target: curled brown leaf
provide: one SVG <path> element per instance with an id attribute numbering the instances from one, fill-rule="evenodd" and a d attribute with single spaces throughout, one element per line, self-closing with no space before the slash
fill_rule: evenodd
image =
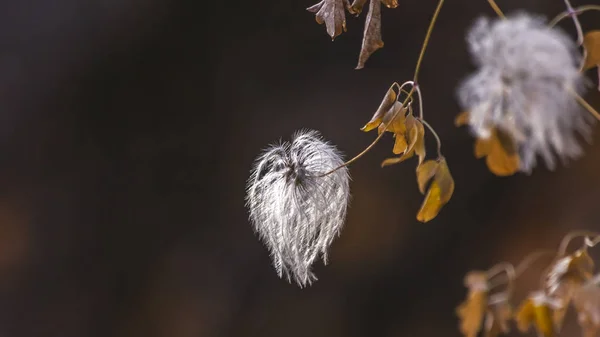
<path id="1" fill-rule="evenodd" d="M 315 14 L 315 18 L 318 24 L 322 24 L 325 23 L 327 33 L 331 36 L 332 40 L 341 34 L 341 33 L 346 31 L 345 9 L 350 7 L 348 0 L 323 0 L 318 3 L 306 9 Z"/>
<path id="2" fill-rule="evenodd" d="M 370 56 L 377 50 L 384 46 L 381 35 L 381 0 L 370 0 L 369 9 L 366 20 L 358 64 L 355 69 L 360 69 L 364 68 L 364 65 Z"/>

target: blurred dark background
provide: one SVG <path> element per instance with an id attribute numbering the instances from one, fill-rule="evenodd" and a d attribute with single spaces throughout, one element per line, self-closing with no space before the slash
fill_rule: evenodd
<path id="1" fill-rule="evenodd" d="M 266 250 L 253 233 L 244 207 L 245 185 L 251 164 L 262 147 L 301 128 L 318 129 L 350 157 L 370 143 L 375 134 L 358 131 L 371 116 L 391 82 L 409 80 L 436 1 L 401 0 L 398 9 L 383 9 L 383 36 L 386 46 L 373 55 L 364 70 L 354 71 L 360 47 L 364 18 L 348 17 L 348 30 L 333 42 L 305 8 L 313 4 L 311 0 L 223 1 L 97 0 L 1 1 L 0 7 L 0 337 L 78 337 L 97 336 L 192 337 L 251 336 L 272 337 L 459 336 L 454 309 L 465 294 L 462 278 L 469 269 L 486 268 L 503 259 L 515 263 L 531 250 L 556 247 L 561 237 L 572 229 L 600 230 L 600 152 L 595 145 L 586 146 L 587 156 L 551 173 L 540 167 L 532 176 L 494 177 L 472 153 L 473 141 L 466 130 L 453 127 L 453 118 L 459 111 L 454 98 L 455 85 L 472 69 L 464 44 L 464 32 L 478 14 L 494 15 L 485 0 L 447 1 L 425 58 L 421 76 L 426 118 L 438 131 L 456 183 L 455 196 L 435 220 L 423 225 L 414 218 L 422 200 L 415 182 L 413 161 L 381 170 L 379 161 L 391 155 L 391 136 L 351 168 L 353 200 L 342 236 L 332 245 L 330 266 L 315 265 L 319 281 L 305 290 L 277 278 Z M 563 1 L 507 0 L 498 3 L 507 12 L 521 7 L 552 16 L 563 10 Z M 584 29 L 599 28 L 596 14 L 583 14 Z M 538 277 L 533 270 L 523 278 L 534 287 Z M 599 93 L 589 93 L 589 101 L 600 108 Z M 562 26 L 573 34 L 573 24 L 564 22 Z M 428 147 L 433 152 L 433 139 L 429 136 Z M 578 332 L 571 323 L 566 331 Z"/>

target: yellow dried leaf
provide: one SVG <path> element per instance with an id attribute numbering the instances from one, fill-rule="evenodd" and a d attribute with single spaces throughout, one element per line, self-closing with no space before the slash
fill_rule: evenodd
<path id="1" fill-rule="evenodd" d="M 442 157 L 437 159 L 438 163 L 435 174 L 433 176 L 433 180 L 430 185 L 420 210 L 417 215 L 417 220 L 423 222 L 427 222 L 435 218 L 442 208 L 450 199 L 454 191 L 454 181 L 452 177 L 445 158 Z M 423 184 L 427 184 L 426 180 Z M 422 185 L 420 181 L 418 185 Z"/>
<path id="2" fill-rule="evenodd" d="M 403 135 L 395 134 L 395 141 L 393 149 L 392 153 L 393 152 L 394 154 L 398 154 L 405 153 L 406 152 L 408 148 L 408 144 L 405 137 Z"/>
<path id="3" fill-rule="evenodd" d="M 552 316 L 552 311 L 547 304 L 534 305 L 535 318 L 536 326 L 538 333 L 545 337 L 554 337 L 554 326 Z"/>
<path id="4" fill-rule="evenodd" d="M 491 138 L 489 139 L 476 139 L 475 142 L 474 151 L 475 157 L 479 159 L 484 157 L 490 154 L 491 152 L 493 142 Z"/>
<path id="5" fill-rule="evenodd" d="M 527 332 L 532 324 L 538 333 L 538 337 L 554 337 L 555 333 L 553 319 L 553 312 L 557 305 L 556 300 L 549 297 L 544 293 L 540 291 L 533 293 L 526 299 L 522 303 L 515 317 L 518 329 L 522 332 Z"/>
<path id="6" fill-rule="evenodd" d="M 381 164 L 381 168 L 382 167 L 388 166 L 400 163 L 410 158 L 414 155 L 414 151 L 413 153 L 403 155 L 398 157 L 388 158 L 384 160 Z"/>
<path id="7" fill-rule="evenodd" d="M 474 154 L 476 158 L 481 158 L 486 157 L 486 164 L 491 172 L 499 176 L 508 176 L 518 172 L 520 163 L 516 145 L 513 139 L 507 134 L 497 129 L 491 128 L 491 135 L 488 139 L 476 138 L 474 148 Z M 462 112 L 456 117 L 454 122 L 457 127 L 467 125 L 469 120 L 469 112 Z"/>
<path id="8" fill-rule="evenodd" d="M 378 127 L 382 123 L 384 116 L 393 106 L 397 98 L 397 94 L 391 87 L 386 93 L 383 99 L 375 113 L 370 120 L 361 130 L 367 132 L 372 130 Z"/>
<path id="9" fill-rule="evenodd" d="M 402 135 L 406 132 L 405 119 L 406 119 L 405 115 L 407 110 L 406 108 L 402 109 L 402 103 L 395 101 L 393 104 L 384 115 L 381 123 L 378 128 L 378 134 L 382 133 L 384 129 L 389 132 Z M 386 124 L 388 126 L 386 129 Z"/>
<path id="10" fill-rule="evenodd" d="M 586 56 L 583 68 L 583 70 L 587 70 L 597 66 L 600 64 L 600 30 L 594 30 L 586 33 L 584 37 L 583 45 L 586 51 Z"/>
<path id="11" fill-rule="evenodd" d="M 386 7 L 390 8 L 394 8 L 398 7 L 398 0 L 381 0 L 381 1 Z"/>
<path id="12" fill-rule="evenodd" d="M 393 151 L 396 154 L 401 154 L 400 157 L 389 158 L 383 161 L 381 165 L 383 167 L 399 163 L 414 156 L 416 154 L 419 158 L 419 166 L 424 160 L 426 153 L 424 138 L 425 132 L 423 124 L 415 118 L 412 114 L 408 114 L 404 120 L 405 133 L 402 133 L 403 129 L 399 128 L 397 130 L 401 132 L 395 133 L 396 141 Z M 404 141 L 397 138 L 405 137 Z M 406 148 L 404 145 L 406 142 Z"/>
<path id="13" fill-rule="evenodd" d="M 516 320 L 518 330 L 524 333 L 528 331 L 531 324 L 535 321 L 535 317 L 534 306 L 530 298 L 526 298 L 521 304 L 517 310 L 515 317 L 515 322 Z"/>
<path id="14" fill-rule="evenodd" d="M 424 195 L 425 191 L 426 185 L 429 180 L 434 177 L 439 166 L 439 162 L 436 160 L 429 160 L 418 166 L 416 170 L 417 174 L 417 181 L 420 192 Z"/>
<path id="15" fill-rule="evenodd" d="M 519 169 L 519 157 L 514 143 L 508 135 L 496 129 L 493 129 L 490 139 L 486 140 L 479 139 L 476 141 L 475 156 L 479 158 L 477 148 L 477 144 L 480 142 L 486 142 L 486 145 L 479 145 L 486 147 L 486 163 L 490 171 L 496 175 L 501 176 L 508 176 L 516 173 Z M 484 150 L 480 148 L 479 152 L 484 152 Z"/>
<path id="16" fill-rule="evenodd" d="M 467 297 L 464 302 L 459 305 L 456 309 L 456 313 L 460 320 L 460 324 L 459 328 L 461 333 L 466 337 L 476 337 L 481 329 L 482 324 L 488 303 L 488 292 L 487 277 L 485 272 L 475 271 L 467 274 L 465 278 L 465 286 L 469 289 Z"/>

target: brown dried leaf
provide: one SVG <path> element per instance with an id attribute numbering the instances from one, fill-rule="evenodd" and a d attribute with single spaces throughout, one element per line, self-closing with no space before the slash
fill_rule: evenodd
<path id="1" fill-rule="evenodd" d="M 586 57 L 584 63 L 583 70 L 587 70 L 600 65 L 600 30 L 594 30 L 586 33 L 584 37 L 583 45 L 586 51 Z"/>
<path id="2" fill-rule="evenodd" d="M 452 177 L 445 158 L 441 157 L 437 159 L 438 165 L 422 205 L 417 215 L 417 220 L 423 222 L 427 222 L 435 218 L 442 208 L 451 198 L 454 191 L 454 181 Z"/>
<path id="3" fill-rule="evenodd" d="M 578 321 L 583 332 L 583 337 L 596 337 L 600 329 L 600 275 L 597 275 L 583 286 L 578 289 L 573 298 L 574 306 L 578 314 Z"/>
<path id="4" fill-rule="evenodd" d="M 360 69 L 364 68 L 364 65 L 370 56 L 377 50 L 384 46 L 381 36 L 381 0 L 370 0 L 369 11 L 367 15 L 361 49 L 358 64 L 355 69 Z"/>
<path id="5" fill-rule="evenodd" d="M 315 14 L 315 18 L 318 24 L 322 24 L 325 23 L 327 32 L 332 38 L 332 40 L 346 30 L 345 7 L 349 8 L 350 6 L 347 0 L 323 0 L 318 3 L 306 9 Z"/>
<path id="6" fill-rule="evenodd" d="M 456 127 L 460 127 L 461 126 L 466 125 L 469 123 L 469 119 L 470 115 L 469 112 L 463 112 L 461 113 L 455 117 L 454 123 Z"/>
<path id="7" fill-rule="evenodd" d="M 484 337 L 496 337 L 500 334 L 506 334 L 510 332 L 509 320 L 513 317 L 512 309 L 508 301 L 508 297 L 503 293 L 491 296 L 484 325 Z"/>
<path id="8" fill-rule="evenodd" d="M 488 291 L 487 276 L 485 272 L 477 271 L 472 271 L 465 276 L 465 285 L 468 289 L 468 295 L 464 302 L 459 305 L 456 309 L 456 313 L 460 320 L 460 324 L 459 328 L 461 333 L 466 337 L 476 337 L 481 329 L 482 324 L 488 303 Z"/>
<path id="9" fill-rule="evenodd" d="M 389 112 L 390 108 L 393 106 L 397 99 L 397 95 L 391 86 L 390 88 L 386 93 L 383 99 L 375 113 L 367 124 L 361 128 L 361 130 L 367 132 L 372 130 L 378 127 L 382 122 L 386 113 Z"/>
<path id="10" fill-rule="evenodd" d="M 350 13 L 358 16 L 362 11 L 363 7 L 367 0 L 354 0 L 352 4 L 349 8 L 349 11 Z"/>

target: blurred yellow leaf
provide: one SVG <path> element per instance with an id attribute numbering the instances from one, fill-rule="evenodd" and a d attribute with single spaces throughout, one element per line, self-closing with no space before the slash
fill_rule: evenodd
<path id="1" fill-rule="evenodd" d="M 564 257 L 555 262 L 548 273 L 546 280 L 546 285 L 548 294 L 561 301 L 561 306 L 554 311 L 554 316 L 553 320 L 558 331 L 560 331 L 564 317 L 569 304 L 573 297 L 580 287 L 593 276 L 594 262 L 587 252 L 587 249 L 579 249 L 572 254 Z"/>
<path id="2" fill-rule="evenodd" d="M 519 169 L 519 158 L 515 142 L 509 135 L 497 129 L 492 128 L 491 136 L 488 139 L 476 138 L 474 148 L 474 154 L 476 158 L 481 158 L 486 157 L 486 164 L 491 172 L 498 176 L 508 176 L 516 173 Z M 461 112 L 455 119 L 455 126 L 461 126 L 468 124 L 469 116 L 469 112 Z"/>
<path id="3" fill-rule="evenodd" d="M 587 70 L 597 66 L 600 64 L 600 30 L 594 30 L 586 33 L 584 37 L 583 45 L 586 51 L 586 55 L 584 63 L 583 70 Z"/>
<path id="4" fill-rule="evenodd" d="M 486 163 L 490 171 L 496 175 L 501 176 L 508 176 L 516 173 L 519 169 L 519 157 L 513 140 L 506 134 L 497 129 L 493 129 L 492 134 L 488 140 L 478 139 L 476 142 L 476 147 L 475 151 L 477 157 L 477 144 L 480 143 L 486 142 L 486 145 L 480 145 L 481 147 L 488 146 L 489 150 L 486 156 Z"/>
<path id="5" fill-rule="evenodd" d="M 524 333 L 528 331 L 531 325 L 535 327 L 539 337 L 554 337 L 555 335 L 553 319 L 553 311 L 557 306 L 557 301 L 549 297 L 542 291 L 538 291 L 531 294 L 528 298 L 523 301 L 516 314 L 515 319 L 519 330 Z"/>
<path id="6" fill-rule="evenodd" d="M 459 330 L 466 337 L 476 337 L 481 329 L 483 320 L 488 303 L 488 282 L 486 273 L 481 271 L 472 271 L 466 275 L 464 283 L 468 290 L 467 298 L 456 309 L 456 313 L 460 320 Z"/>
<path id="7" fill-rule="evenodd" d="M 452 177 L 446 161 L 444 157 L 439 157 L 432 165 L 431 161 L 425 162 L 417 168 L 417 177 L 420 190 L 424 193 L 424 187 L 428 181 L 433 180 L 430 185 L 420 210 L 417 215 L 417 220 L 423 222 L 427 222 L 435 218 L 442 208 L 451 198 L 454 191 L 454 181 Z M 425 167 L 420 169 L 421 166 Z"/>
<path id="8" fill-rule="evenodd" d="M 458 127 L 463 126 L 468 124 L 469 120 L 469 112 L 463 112 L 456 116 L 456 117 L 454 121 L 455 126 Z"/>
<path id="9" fill-rule="evenodd" d="M 584 337 L 596 337 L 600 329 L 600 274 L 589 281 L 575 292 L 573 299 L 573 303 L 578 315 L 578 321 L 582 330 Z"/>

